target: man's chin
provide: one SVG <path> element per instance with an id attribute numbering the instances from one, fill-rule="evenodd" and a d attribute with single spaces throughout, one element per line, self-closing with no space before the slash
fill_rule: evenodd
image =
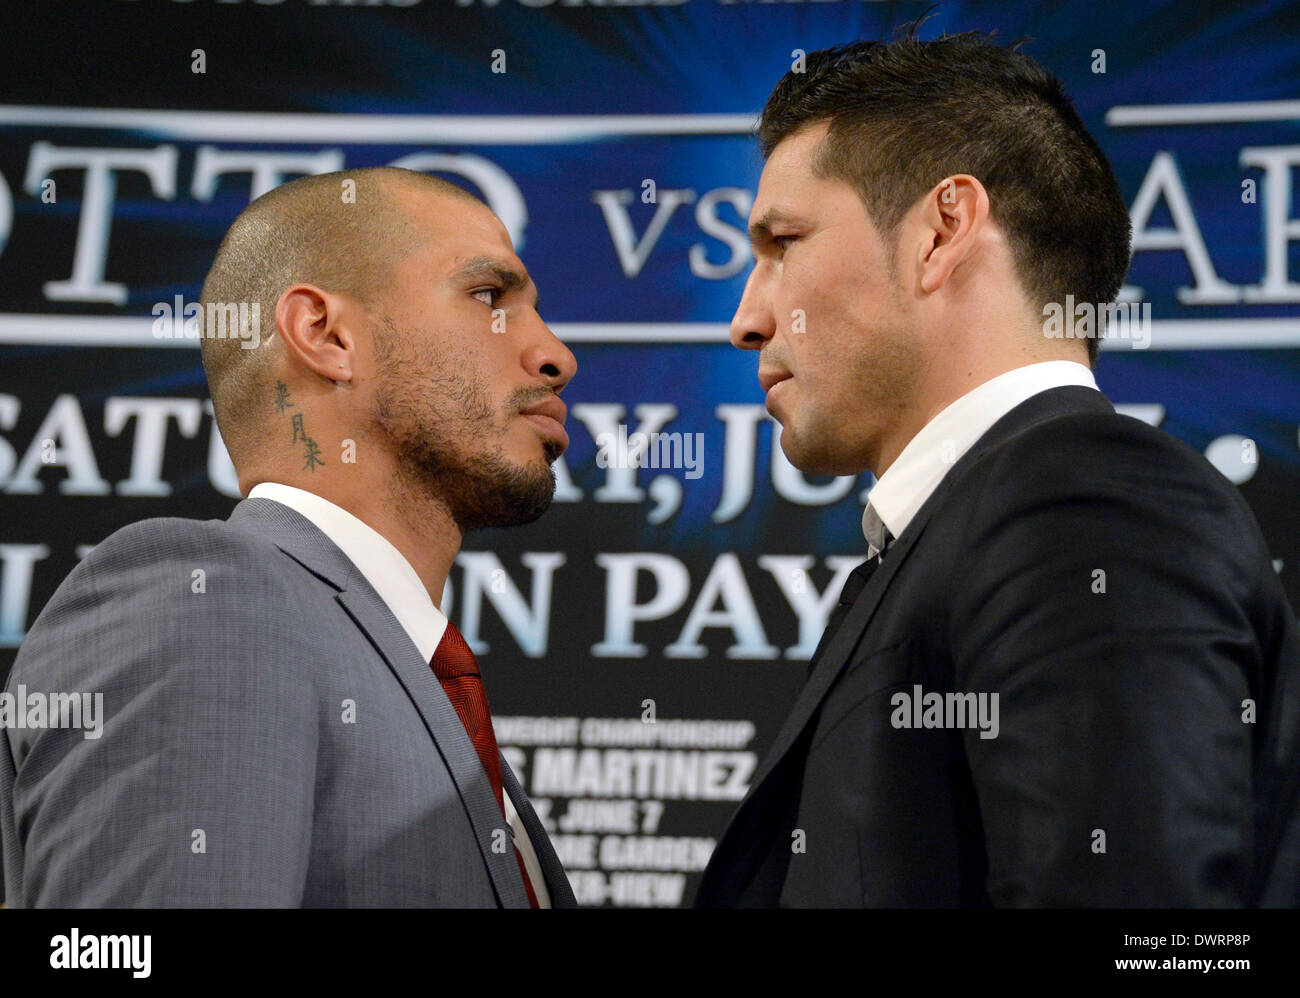
<path id="1" fill-rule="evenodd" d="M 461 502 L 453 506 L 453 513 L 463 531 L 526 525 L 539 519 L 549 508 L 553 500 L 556 483 L 554 472 L 550 465 L 538 462 L 515 469 L 513 473 L 496 477 L 492 482 L 482 481 L 472 496 L 460 495 Z"/>
<path id="2" fill-rule="evenodd" d="M 830 475 L 843 476 L 859 474 L 864 468 L 855 469 L 856 463 L 836 445 L 841 442 L 834 440 L 810 441 L 802 435 L 787 428 L 782 432 L 780 442 L 781 448 L 787 459 L 795 468 L 807 475 Z"/>

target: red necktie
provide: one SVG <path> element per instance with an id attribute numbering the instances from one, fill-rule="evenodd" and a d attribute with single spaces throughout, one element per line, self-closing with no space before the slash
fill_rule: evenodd
<path id="1" fill-rule="evenodd" d="M 504 798 L 498 748 L 492 725 L 488 703 L 476 660 L 471 650 L 455 625 L 448 621 L 446 629 L 430 664 L 466 730 L 488 776 L 489 781 L 504 816 Z M 522 858 L 515 847 L 515 853 L 531 907 L 539 906 Z"/>

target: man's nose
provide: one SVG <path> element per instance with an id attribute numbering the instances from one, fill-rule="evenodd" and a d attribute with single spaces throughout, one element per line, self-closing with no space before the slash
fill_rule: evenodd
<path id="1" fill-rule="evenodd" d="M 771 308 L 770 293 L 760 265 L 755 266 L 748 279 L 742 297 L 730 325 L 729 337 L 732 344 L 739 349 L 750 350 L 759 349 L 775 335 L 775 320 Z"/>
<path id="2" fill-rule="evenodd" d="M 542 321 L 540 336 L 524 351 L 523 364 L 529 374 L 545 382 L 558 394 L 577 373 L 577 360 L 565 344 Z"/>

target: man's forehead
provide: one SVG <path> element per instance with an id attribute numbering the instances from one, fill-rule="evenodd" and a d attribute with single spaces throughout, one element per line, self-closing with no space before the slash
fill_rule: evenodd
<path id="1" fill-rule="evenodd" d="M 504 233 L 504 226 L 487 205 L 472 197 L 467 197 L 417 184 L 407 184 L 396 187 L 394 197 L 397 207 L 408 215 L 417 218 L 422 226 L 434 231 L 464 231 L 470 229 L 493 234 Z"/>
<path id="2" fill-rule="evenodd" d="M 802 176 L 812 175 L 815 159 L 829 131 L 829 122 L 824 121 L 803 127 L 780 141 L 768 156 L 763 172 L 763 178 L 784 179 L 797 179 Z"/>
<path id="3" fill-rule="evenodd" d="M 814 170 L 816 144 L 812 143 L 805 149 L 796 149 L 781 159 L 776 158 L 782 150 L 781 145 L 773 153 L 765 167 L 749 217 L 750 229 L 760 235 L 782 225 L 806 225 L 842 212 L 847 207 L 861 203 L 856 189 L 844 178 L 837 176 L 824 176 Z"/>
<path id="4" fill-rule="evenodd" d="M 751 221 L 758 222 L 768 215 L 771 221 L 787 220 L 778 215 L 802 214 L 813 209 L 818 195 L 824 190 L 827 179 L 814 173 L 815 156 L 826 128 L 814 126 L 803 130 L 779 143 L 768 158 L 761 175 L 756 198 L 750 215 Z"/>
<path id="5" fill-rule="evenodd" d="M 512 242 L 504 225 L 494 213 L 481 203 L 436 194 L 421 201 L 413 220 L 427 235 L 425 249 L 441 266 L 449 271 L 458 269 L 469 261 L 490 258 L 494 259 L 503 267 L 522 271 L 523 265 L 514 252 Z"/>

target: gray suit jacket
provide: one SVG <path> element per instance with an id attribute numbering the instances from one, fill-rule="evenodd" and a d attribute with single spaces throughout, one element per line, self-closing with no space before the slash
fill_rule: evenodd
<path id="1" fill-rule="evenodd" d="M 8 906 L 391 906 L 528 907 L 527 897 L 503 817 L 469 737 L 439 683 L 402 627 L 352 562 L 309 521 L 283 504 L 257 498 L 240 502 L 228 520 L 152 519 L 127 526 L 101 543 L 74 569 L 44 608 L 16 657 L 7 690 L 102 693 L 104 720 L 99 739 L 70 728 L 7 728 L 0 748 L 0 820 Z M 503 783 L 530 833 L 555 907 L 575 906 L 570 884 L 536 815 L 503 757 Z"/>

